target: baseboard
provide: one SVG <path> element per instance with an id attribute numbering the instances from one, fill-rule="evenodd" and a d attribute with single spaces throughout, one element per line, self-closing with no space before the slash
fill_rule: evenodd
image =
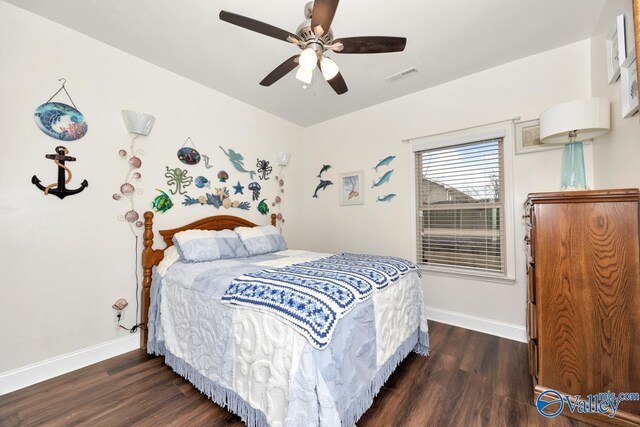
<path id="1" fill-rule="evenodd" d="M 101 361 L 139 348 L 139 334 L 132 335 L 66 354 L 20 368 L 5 372 L 0 374 L 0 395 L 5 394 L 93 364 Z M 517 325 L 445 310 L 431 307 L 427 307 L 427 317 L 432 320 L 521 342 L 527 342 L 525 327 Z"/>
<path id="2" fill-rule="evenodd" d="M 526 343 L 527 339 L 526 328 L 522 326 L 493 320 L 469 315 L 450 311 L 431 307 L 427 307 L 427 317 L 431 320 L 497 336 L 512 340 Z"/>
<path id="3" fill-rule="evenodd" d="M 136 333 L 128 336 L 76 351 L 9 371 L 0 373 L 0 396 L 11 392 L 58 376 L 136 349 L 140 347 L 140 336 Z"/>

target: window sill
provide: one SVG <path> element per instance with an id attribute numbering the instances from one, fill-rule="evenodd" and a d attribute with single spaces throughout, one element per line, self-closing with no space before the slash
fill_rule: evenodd
<path id="1" fill-rule="evenodd" d="M 462 278 L 471 280 L 471 279 L 488 282 L 491 282 L 509 285 L 514 285 L 516 281 L 515 277 L 510 276 L 494 275 L 486 273 L 480 273 L 457 271 L 445 268 L 441 268 L 421 265 L 419 267 L 422 272 L 429 274 L 452 277 Z"/>

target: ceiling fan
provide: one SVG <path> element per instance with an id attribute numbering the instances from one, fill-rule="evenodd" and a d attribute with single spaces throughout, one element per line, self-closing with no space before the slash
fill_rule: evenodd
<path id="1" fill-rule="evenodd" d="M 286 60 L 265 77 L 260 83 L 263 87 L 271 85 L 299 66 L 296 76 L 297 79 L 308 84 L 312 81 L 314 68 L 318 66 L 324 77 L 337 94 L 341 95 L 348 91 L 346 83 L 334 61 L 324 55 L 328 51 L 357 54 L 399 52 L 404 50 L 406 43 L 406 38 L 400 37 L 372 36 L 343 38 L 334 40 L 330 27 L 340 0 L 316 0 L 305 4 L 305 21 L 300 24 L 295 34 L 286 31 L 269 24 L 223 10 L 219 15 L 220 19 L 227 22 L 271 37 L 297 45 L 303 52 L 295 55 Z"/>

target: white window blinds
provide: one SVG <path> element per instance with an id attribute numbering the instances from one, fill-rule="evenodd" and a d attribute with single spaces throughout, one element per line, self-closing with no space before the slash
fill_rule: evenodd
<path id="1" fill-rule="evenodd" d="M 505 273 L 505 255 L 503 138 L 493 138 L 474 142 L 419 151 L 415 153 L 416 168 L 417 224 L 417 259 L 419 264 L 474 272 Z"/>

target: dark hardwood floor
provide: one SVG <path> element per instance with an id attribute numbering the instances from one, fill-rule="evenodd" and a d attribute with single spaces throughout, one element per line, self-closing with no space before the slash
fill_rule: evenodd
<path id="1" fill-rule="evenodd" d="M 587 426 L 563 416 L 548 420 L 539 415 L 533 404 L 532 384 L 527 371 L 527 349 L 525 344 L 439 323 L 429 322 L 431 355 L 425 358 L 412 353 L 388 380 L 371 407 L 357 423 L 357 427 L 421 426 Z M 163 363 L 163 358 L 149 356 L 137 350 L 0 397 L 0 427 L 37 425 L 58 426 L 84 425 L 91 426 L 242 426 L 240 419 L 211 402 Z"/>

